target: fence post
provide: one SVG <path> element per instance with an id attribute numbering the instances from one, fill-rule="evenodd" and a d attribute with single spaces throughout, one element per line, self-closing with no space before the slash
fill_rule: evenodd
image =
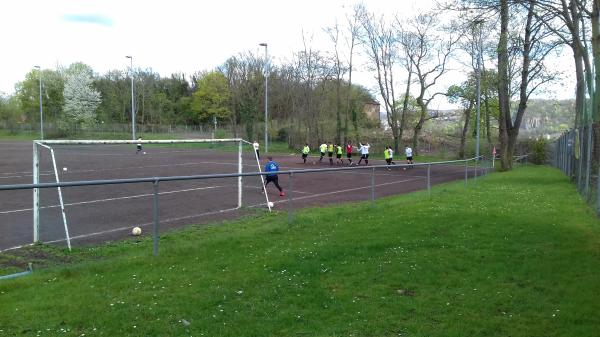
<path id="1" fill-rule="evenodd" d="M 243 184 L 242 175 L 238 176 L 238 208 L 241 208 L 243 204 Z M 243 173 L 243 166 L 242 159 L 243 161 L 242 151 L 243 153 L 242 141 L 238 141 L 238 173 L 241 174 Z"/>
<path id="2" fill-rule="evenodd" d="M 159 212 L 158 205 L 159 207 L 158 201 L 159 181 L 157 178 L 153 183 L 153 255 L 156 256 L 158 255 L 158 243 L 159 237 L 158 238 L 159 217 Z"/>
<path id="3" fill-rule="evenodd" d="M 290 226 L 293 222 L 293 199 L 292 197 L 293 189 L 294 183 L 293 185 L 294 180 L 294 176 L 292 172 L 289 173 L 288 190 L 288 223 Z"/>
<path id="4" fill-rule="evenodd" d="M 375 205 L 375 168 L 373 167 L 371 171 L 371 206 L 374 207 Z"/>
<path id="5" fill-rule="evenodd" d="M 431 197 L 431 185 L 430 178 L 431 164 L 428 164 L 427 169 L 427 184 L 428 196 Z"/>
<path id="6" fill-rule="evenodd" d="M 33 190 L 33 243 L 39 242 L 39 189 L 35 188 Z M 37 144 L 34 140 L 33 145 L 33 184 L 39 184 L 39 153 Z"/>
<path id="7" fill-rule="evenodd" d="M 465 187 L 467 186 L 468 176 L 468 160 L 465 160 Z"/>
<path id="8" fill-rule="evenodd" d="M 474 169 L 474 180 L 475 184 L 477 182 L 478 168 L 478 164 L 479 158 L 476 158 L 475 160 L 474 167 L 475 171 Z"/>

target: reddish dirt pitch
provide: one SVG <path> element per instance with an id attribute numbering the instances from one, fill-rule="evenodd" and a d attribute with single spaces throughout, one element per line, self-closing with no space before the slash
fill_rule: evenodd
<path id="1" fill-rule="evenodd" d="M 237 153 L 209 149 L 145 147 L 146 154 L 136 154 L 134 146 L 54 146 L 60 181 L 132 178 L 237 172 Z M 74 245 L 103 242 L 127 237 L 134 226 L 140 226 L 146 234 L 152 229 L 152 184 L 137 184 L 62 188 L 69 233 Z M 161 231 L 191 224 L 199 224 L 235 218 L 247 213 L 244 209 L 237 209 L 237 178 L 192 181 L 160 182 L 159 214 Z M 293 199 L 294 208 L 344 202 L 371 200 L 371 170 L 355 170 L 351 171 L 294 174 L 293 190 L 289 190 L 288 175 L 280 175 L 280 184 L 288 195 L 282 198 L 272 183 L 267 187 L 269 199 L 275 203 L 275 210 L 287 211 L 289 196 Z M 32 190 L 0 191 L 0 251 L 32 243 Z M 32 142 L 1 141 L 0 146 L 0 185 L 32 183 Z M 375 198 L 419 190 L 427 187 L 427 167 L 417 167 L 406 170 L 396 167 L 389 171 L 385 169 L 375 169 Z M 57 188 L 40 190 L 40 241 L 65 245 L 65 232 L 59 205 Z M 258 176 L 243 178 L 243 202 L 245 207 L 266 209 L 266 202 Z M 315 156 L 310 156 L 307 164 L 303 164 L 300 155 L 277 155 L 273 157 L 280 165 L 281 170 L 331 167 L 325 157 L 321 164 Z M 431 166 L 431 185 L 464 178 L 464 165 Z M 54 182 L 51 159 L 48 151 L 41 150 L 41 182 Z M 257 172 L 257 165 L 249 146 L 244 146 L 243 172 Z M 384 161 L 372 160 L 370 164 L 382 165 Z M 261 165 L 267 163 L 263 155 Z M 470 167 L 469 176 L 475 172 Z"/>

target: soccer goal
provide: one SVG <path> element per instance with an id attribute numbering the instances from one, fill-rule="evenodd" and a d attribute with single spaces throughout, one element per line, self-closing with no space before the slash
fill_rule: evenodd
<path id="1" fill-rule="evenodd" d="M 100 180 L 254 172 L 260 171 L 260 164 L 250 142 L 237 138 L 225 139 L 137 140 L 40 140 L 33 142 L 33 183 Z M 151 207 L 149 184 L 133 184 L 41 189 L 33 189 L 33 242 L 66 242 L 70 249 L 72 239 L 127 230 L 134 225 L 143 225 Z M 161 215 L 165 214 L 165 222 L 181 223 L 187 221 L 192 224 L 200 216 L 218 218 L 218 214 L 250 206 L 269 204 L 264 188 L 262 177 L 240 177 L 236 178 L 161 182 Z"/>

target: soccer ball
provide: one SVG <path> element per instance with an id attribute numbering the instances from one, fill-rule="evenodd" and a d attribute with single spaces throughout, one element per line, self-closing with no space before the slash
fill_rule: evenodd
<path id="1" fill-rule="evenodd" d="M 63 171 L 67 172 L 66 171 L 68 170 L 67 167 L 63 167 Z"/>
<path id="2" fill-rule="evenodd" d="M 270 208 L 274 207 L 274 203 L 272 202 L 268 202 L 268 204 L 269 208 Z"/>
<path id="3" fill-rule="evenodd" d="M 146 155 L 146 152 L 144 150 L 143 155 Z"/>
<path id="4" fill-rule="evenodd" d="M 133 228 L 131 233 L 133 234 L 131 235 L 137 236 L 141 235 L 142 232 L 141 228 L 136 226 L 136 227 Z"/>

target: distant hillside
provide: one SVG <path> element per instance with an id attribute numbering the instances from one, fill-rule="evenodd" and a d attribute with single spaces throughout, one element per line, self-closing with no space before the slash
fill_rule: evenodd
<path id="1" fill-rule="evenodd" d="M 527 137 L 531 136 L 533 137 L 545 135 L 554 135 L 572 127 L 574 123 L 575 113 L 574 100 L 556 100 L 530 99 L 522 124 L 520 132 L 522 136 Z M 516 103 L 512 108 L 516 110 Z"/>

